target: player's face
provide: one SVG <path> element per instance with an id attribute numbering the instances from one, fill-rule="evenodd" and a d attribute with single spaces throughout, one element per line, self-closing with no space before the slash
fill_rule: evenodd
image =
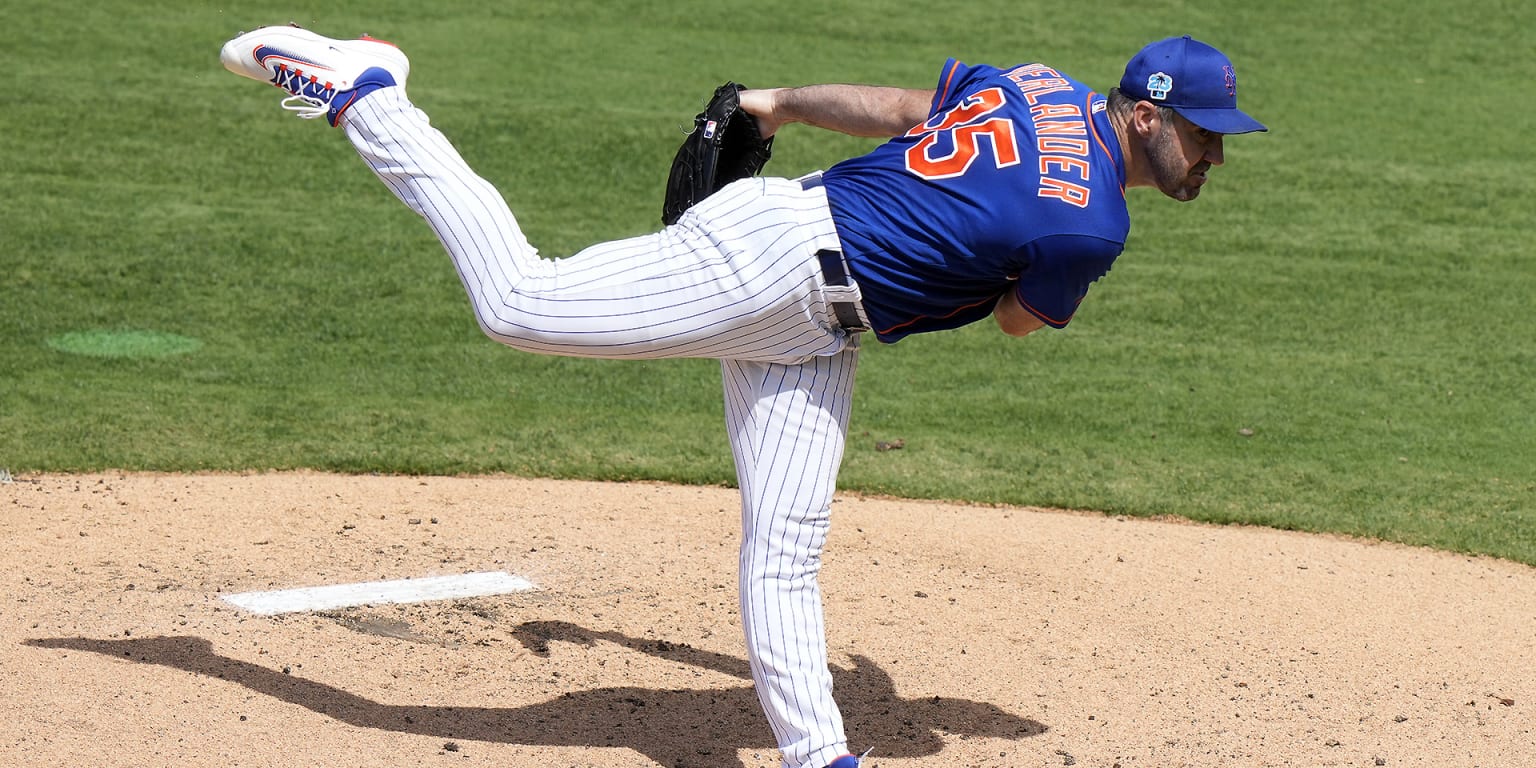
<path id="1" fill-rule="evenodd" d="M 1157 185 L 1165 194 L 1179 201 L 1189 201 L 1196 198 L 1207 179 L 1206 175 L 1211 166 L 1223 164 L 1223 135 L 1200 128 L 1181 116 L 1175 115 L 1173 121 L 1162 121 L 1160 129 L 1148 147 L 1150 166 Z"/>

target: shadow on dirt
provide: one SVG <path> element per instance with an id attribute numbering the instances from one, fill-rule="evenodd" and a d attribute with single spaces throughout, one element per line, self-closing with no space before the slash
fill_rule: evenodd
<path id="1" fill-rule="evenodd" d="M 703 689 L 601 688 L 568 693 L 538 704 L 501 708 L 387 705 L 325 684 L 215 653 L 209 640 L 189 635 L 106 640 L 83 638 L 44 638 L 25 641 L 28 646 L 92 652 L 139 663 L 155 664 L 223 680 L 355 726 L 459 740 L 538 746 L 622 747 L 638 751 L 660 765 L 678 767 L 740 765 L 735 752 L 748 748 L 773 749 L 773 740 L 750 686 Z M 1044 733 L 1046 726 L 986 703 L 939 697 L 908 699 L 898 696 L 891 676 L 867 658 L 856 656 L 851 669 L 833 668 L 836 689 L 848 730 L 859 744 L 874 746 L 877 757 L 916 757 L 936 755 L 944 748 L 940 732 L 963 736 L 1020 739 Z M 518 626 L 513 633 L 532 653 L 548 655 L 551 640 L 587 645 L 606 640 L 640 652 L 749 679 L 747 661 L 680 644 L 595 632 L 564 622 L 532 622 Z"/>

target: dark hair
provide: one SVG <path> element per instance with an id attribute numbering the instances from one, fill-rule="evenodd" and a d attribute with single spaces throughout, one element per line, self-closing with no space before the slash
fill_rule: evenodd
<path id="1" fill-rule="evenodd" d="M 1131 111 L 1139 100 L 1124 93 L 1116 86 L 1110 90 L 1107 97 L 1107 109 L 1108 113 L 1122 117 L 1128 117 Z M 1173 121 L 1176 112 L 1173 108 L 1161 105 L 1154 105 L 1163 121 L 1168 122 Z"/>

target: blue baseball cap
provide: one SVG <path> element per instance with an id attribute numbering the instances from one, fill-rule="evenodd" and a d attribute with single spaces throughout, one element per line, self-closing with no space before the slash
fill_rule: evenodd
<path id="1" fill-rule="evenodd" d="M 1265 126 L 1237 108 L 1237 80 L 1231 61 L 1217 49 L 1187 36 L 1164 39 L 1147 45 L 1129 61 L 1119 86 L 1121 92 L 1134 99 L 1169 107 L 1197 126 L 1219 134 L 1237 134 L 1268 130 Z"/>

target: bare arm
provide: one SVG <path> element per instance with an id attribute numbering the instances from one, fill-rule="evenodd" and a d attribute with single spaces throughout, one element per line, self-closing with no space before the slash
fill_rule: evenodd
<path id="1" fill-rule="evenodd" d="M 928 117 L 935 91 L 878 86 L 829 84 L 789 88 L 744 90 L 740 97 L 743 108 L 755 117 L 764 136 L 772 136 L 781 126 L 792 123 L 803 123 L 855 136 L 881 138 L 899 136 Z"/>
<path id="2" fill-rule="evenodd" d="M 1025 309 L 1019 301 L 1016 292 L 1010 287 L 998 301 L 995 307 L 993 315 L 1000 329 L 1007 334 L 1021 337 L 1041 328 L 1046 324 L 1032 313 Z"/>

